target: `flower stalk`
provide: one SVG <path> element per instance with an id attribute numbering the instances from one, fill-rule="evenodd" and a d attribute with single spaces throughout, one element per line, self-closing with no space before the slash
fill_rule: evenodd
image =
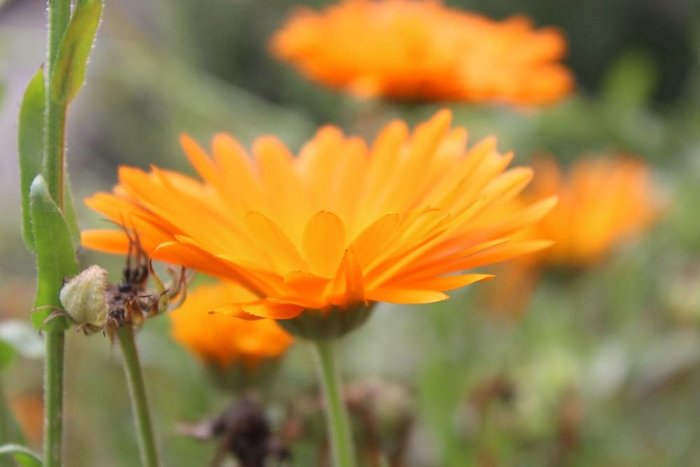
<path id="1" fill-rule="evenodd" d="M 324 341 L 318 340 L 312 342 L 319 376 L 324 396 L 326 418 L 333 459 L 333 466 L 338 467 L 356 467 L 356 462 L 351 427 L 342 395 L 342 389 L 336 365 L 334 346 L 335 341 L 331 340 Z"/>
<path id="2" fill-rule="evenodd" d="M 45 151 L 42 164 L 47 181 L 48 190 L 59 210 L 63 210 L 63 191 L 66 105 L 58 105 L 51 91 L 51 82 L 62 41 L 70 21 L 70 0 L 48 0 L 48 55 L 45 85 Z M 63 419 L 63 401 L 65 330 L 64 319 L 60 318 L 46 325 L 46 354 L 44 380 L 44 438 L 43 442 L 44 462 L 45 467 L 60 467 L 62 463 Z M 54 293 L 53 302 L 46 305 L 59 307 L 58 293 Z"/>
<path id="3" fill-rule="evenodd" d="M 64 203 L 63 190 L 65 143 L 65 125 L 67 106 L 59 101 L 52 91 L 52 81 L 62 41 L 70 21 L 70 0 L 48 0 L 48 19 L 49 23 L 48 44 L 48 54 L 45 83 L 46 87 L 45 116 L 45 155 L 43 161 L 43 171 L 48 183 L 49 191 L 55 203 L 62 211 Z"/>
<path id="4" fill-rule="evenodd" d="M 159 467 L 158 456 L 145 387 L 137 349 L 135 343 L 133 328 L 129 323 L 117 329 L 116 334 L 122 351 L 124 368 L 137 430 L 142 463 L 143 467 Z"/>
<path id="5" fill-rule="evenodd" d="M 61 465 L 62 453 L 63 425 L 63 387 L 65 335 L 62 328 L 57 327 L 46 332 L 46 357 L 44 379 L 44 457 L 46 466 L 57 467 Z"/>

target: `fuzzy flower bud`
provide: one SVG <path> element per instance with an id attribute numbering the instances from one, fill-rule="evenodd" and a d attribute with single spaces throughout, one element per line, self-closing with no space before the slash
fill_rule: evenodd
<path id="1" fill-rule="evenodd" d="M 83 327 L 90 331 L 95 331 L 102 328 L 105 324 L 109 309 L 105 294 L 108 285 L 107 278 L 107 271 L 98 266 L 93 265 L 79 273 L 68 281 L 61 290 L 59 295 L 60 301 L 66 313 L 73 323 Z"/>

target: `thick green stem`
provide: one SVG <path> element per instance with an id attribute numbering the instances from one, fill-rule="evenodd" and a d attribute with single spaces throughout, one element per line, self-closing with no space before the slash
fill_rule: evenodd
<path id="1" fill-rule="evenodd" d="M 63 396 L 64 351 L 65 337 L 63 329 L 57 327 L 46 332 L 46 354 L 44 382 L 44 467 L 60 467 L 62 463 L 62 456 Z"/>
<path id="2" fill-rule="evenodd" d="M 51 94 L 51 79 L 61 43 L 67 29 L 70 18 L 70 0 L 48 0 L 48 51 L 46 77 L 45 151 L 43 164 L 49 191 L 59 208 L 63 208 L 63 177 L 65 137 L 65 106 L 55 104 Z M 46 329 L 46 353 L 44 391 L 44 466 L 49 467 L 60 467 L 62 462 L 63 394 L 64 351 L 65 343 L 64 328 L 57 323 L 52 323 Z M 53 304 L 48 305 L 59 305 L 57 292 Z"/>
<path id="3" fill-rule="evenodd" d="M 324 394 L 326 418 L 335 467 L 355 467 L 356 463 L 351 428 L 342 395 L 342 390 L 336 365 L 334 351 L 334 340 L 327 341 L 313 341 L 312 345 L 315 351 L 318 372 Z"/>
<path id="4" fill-rule="evenodd" d="M 51 76 L 58 54 L 62 40 L 68 26 L 71 12 L 70 7 L 70 0 L 48 0 L 48 25 L 49 31 L 48 35 L 47 66 L 47 75 Z"/>
<path id="5" fill-rule="evenodd" d="M 63 209 L 63 203 L 65 135 L 66 105 L 58 102 L 56 96 L 52 96 L 52 80 L 62 41 L 70 22 L 71 10 L 70 0 L 48 0 L 48 52 L 46 73 L 45 136 L 44 175 L 48 185 L 51 196 L 60 209 Z"/>
<path id="6" fill-rule="evenodd" d="M 152 426 L 147 397 L 137 350 L 135 343 L 133 328 L 127 323 L 116 332 L 122 351 L 124 368 L 137 429 L 142 463 L 143 467 L 155 467 L 159 466 L 157 451 Z"/>

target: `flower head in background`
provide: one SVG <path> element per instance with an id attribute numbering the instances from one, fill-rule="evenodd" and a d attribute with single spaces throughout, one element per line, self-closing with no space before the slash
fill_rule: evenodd
<path id="1" fill-rule="evenodd" d="M 553 159 L 548 157 L 538 157 L 533 164 L 536 176 L 526 191 L 508 209 L 518 209 L 537 200 L 555 196 L 559 199 L 556 206 L 536 224 L 519 234 L 527 238 L 544 238 L 553 241 L 552 246 L 543 251 L 504 263 L 496 270 L 500 281 L 494 281 L 485 291 L 484 307 L 501 314 L 517 314 L 524 310 L 537 283 L 542 269 L 553 267 L 574 270 L 591 267 L 607 257 L 617 245 L 649 228 L 660 214 L 662 204 L 658 192 L 653 185 L 650 168 L 642 162 L 626 157 L 612 157 L 582 158 L 565 173 Z"/>
<path id="2" fill-rule="evenodd" d="M 518 232 L 539 220 L 555 204 L 553 199 L 539 200 L 503 214 L 503 206 L 511 202 L 529 182 L 533 172 L 527 168 L 506 169 L 512 156 L 499 154 L 493 137 L 466 149 L 467 134 L 464 128 L 451 128 L 451 113 L 443 110 L 411 132 L 401 120 L 389 123 L 371 145 L 356 137 L 346 137 L 335 127 L 322 127 L 295 157 L 276 137 L 263 137 L 254 142 L 251 155 L 227 134 L 214 137 L 210 155 L 187 136 L 182 139 L 183 148 L 202 180 L 154 167 L 148 172 L 124 166 L 119 170 L 119 183 L 112 193 L 99 193 L 86 200 L 87 205 L 116 223 L 125 223 L 138 232 L 142 245 L 153 258 L 198 270 L 243 285 L 247 294 L 216 310 L 223 313 L 285 320 L 316 311 L 315 315 L 339 314 L 383 301 L 404 304 L 431 303 L 449 298 L 444 292 L 490 277 L 463 271 L 538 250 L 550 244 L 536 239 L 516 239 Z M 83 231 L 82 242 L 88 248 L 123 253 L 128 245 L 123 232 L 116 230 Z"/>
<path id="3" fill-rule="evenodd" d="M 528 201 L 554 196 L 560 200 L 553 210 L 533 227 L 533 237 L 546 238 L 554 241 L 553 246 L 536 256 L 542 263 L 561 266 L 585 266 L 598 262 L 615 246 L 626 239 L 647 229 L 659 215 L 661 206 L 658 192 L 654 189 L 650 169 L 643 162 L 624 157 L 582 158 L 565 174 L 553 159 L 542 157 L 535 161 L 534 167 L 537 174 L 525 196 Z"/>
<path id="4" fill-rule="evenodd" d="M 242 295 L 246 297 L 248 292 L 239 285 L 223 282 L 218 284 L 200 286 L 190 293 L 181 307 L 169 314 L 172 324 L 172 337 L 206 363 L 217 365 L 222 368 L 241 363 L 248 368 L 254 368 L 264 360 L 274 359 L 282 356 L 293 342 L 293 338 L 279 327 L 273 320 L 242 320 L 219 314 L 209 313 L 224 304 L 240 300 Z"/>
<path id="5" fill-rule="evenodd" d="M 573 79 L 569 71 L 559 62 L 565 53 L 566 43 L 560 32 L 551 28 L 535 30 L 527 18 L 514 17 L 498 22 L 478 15 L 449 8 L 434 0 L 345 0 L 318 12 L 300 8 L 272 38 L 271 49 L 277 57 L 292 64 L 311 80 L 362 97 L 383 97 L 400 100 L 500 102 L 522 105 L 533 105 L 554 102 L 569 94 L 573 87 Z"/>

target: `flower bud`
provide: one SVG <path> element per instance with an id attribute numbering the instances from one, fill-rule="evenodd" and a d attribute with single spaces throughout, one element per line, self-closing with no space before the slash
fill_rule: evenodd
<path id="1" fill-rule="evenodd" d="M 61 290 L 59 295 L 60 301 L 66 313 L 73 323 L 88 329 L 101 329 L 105 324 L 109 308 L 106 299 L 105 292 L 108 284 L 106 270 L 98 266 L 93 265 L 79 273 L 68 281 Z"/>

